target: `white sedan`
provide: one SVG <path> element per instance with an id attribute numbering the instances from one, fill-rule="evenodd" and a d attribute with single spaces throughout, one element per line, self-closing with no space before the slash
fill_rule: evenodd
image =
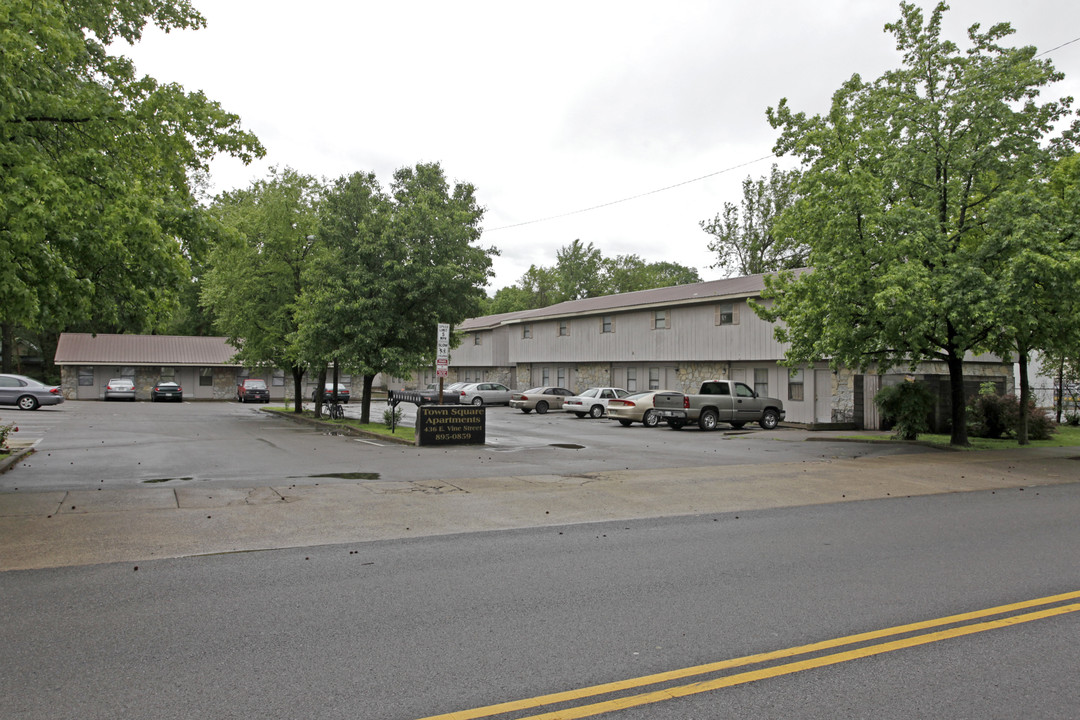
<path id="1" fill-rule="evenodd" d="M 594 387 L 587 390 L 578 395 L 566 398 L 563 405 L 565 411 L 575 413 L 580 419 L 588 415 L 594 418 L 599 418 L 605 415 L 609 400 L 625 397 L 631 393 L 622 388 L 604 387 Z"/>

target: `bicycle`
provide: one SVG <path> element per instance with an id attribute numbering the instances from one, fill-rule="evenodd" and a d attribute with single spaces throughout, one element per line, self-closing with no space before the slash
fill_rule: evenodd
<path id="1" fill-rule="evenodd" d="M 336 401 L 336 397 L 331 399 L 325 398 L 322 407 L 322 417 L 326 417 L 335 420 L 339 420 L 344 418 L 344 409 L 342 404 Z"/>

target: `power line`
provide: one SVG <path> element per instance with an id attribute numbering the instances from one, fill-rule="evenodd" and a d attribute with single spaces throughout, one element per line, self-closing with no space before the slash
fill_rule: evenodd
<path id="1" fill-rule="evenodd" d="M 545 222 L 588 212 L 638 199 L 663 192 L 697 182 L 760 162 L 776 156 L 771 154 L 695 178 L 687 180 L 667 186 L 620 199 L 564 213 L 484 230 L 487 233 Z"/>

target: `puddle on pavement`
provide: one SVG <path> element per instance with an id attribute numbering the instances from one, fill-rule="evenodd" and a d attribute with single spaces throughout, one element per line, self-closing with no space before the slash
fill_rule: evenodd
<path id="1" fill-rule="evenodd" d="M 578 444 L 564 443 L 556 443 L 549 446 L 553 447 L 565 449 L 583 449 L 586 447 Z"/>
<path id="2" fill-rule="evenodd" d="M 189 481 L 193 480 L 193 477 L 179 477 L 175 478 L 165 478 L 151 479 L 143 480 L 142 483 L 149 484 L 158 483 L 162 483 L 174 481 Z"/>
<path id="3" fill-rule="evenodd" d="M 362 472 L 344 472 L 338 473 L 330 473 L 314 474 L 305 476 L 311 478 L 332 478 L 350 480 L 376 480 L 380 479 L 380 473 Z"/>

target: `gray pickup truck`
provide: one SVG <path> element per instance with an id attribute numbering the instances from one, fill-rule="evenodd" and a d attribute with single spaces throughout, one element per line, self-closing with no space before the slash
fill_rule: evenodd
<path id="1" fill-rule="evenodd" d="M 654 408 L 661 418 L 673 429 L 677 430 L 691 423 L 696 423 L 703 431 L 715 430 L 719 422 L 724 422 L 737 429 L 748 423 L 756 422 L 765 430 L 775 429 L 786 414 L 782 403 L 779 399 L 759 396 L 747 384 L 726 380 L 711 380 L 703 383 L 698 394 L 688 395 L 670 392 L 657 394 L 654 399 Z"/>

